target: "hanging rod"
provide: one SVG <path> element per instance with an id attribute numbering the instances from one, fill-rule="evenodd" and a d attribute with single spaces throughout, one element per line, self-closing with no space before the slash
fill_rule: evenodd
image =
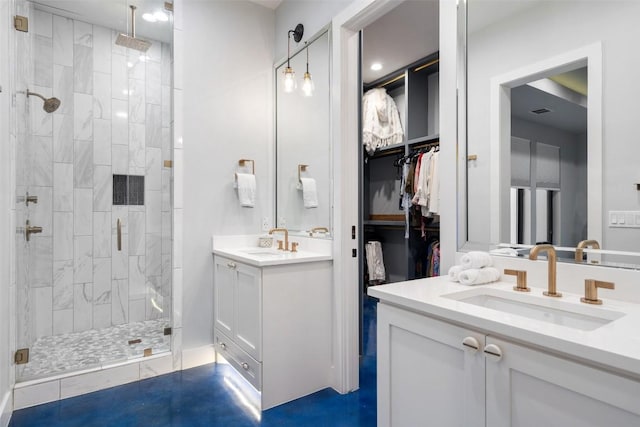
<path id="1" fill-rule="evenodd" d="M 429 67 L 437 63 L 439 63 L 439 59 L 434 59 L 436 60 L 431 61 L 416 68 L 412 71 L 416 72 Z"/>
<path id="2" fill-rule="evenodd" d="M 376 86 L 376 88 L 381 88 L 386 86 L 390 84 L 405 78 L 405 74 L 404 73 L 391 79 Z"/>

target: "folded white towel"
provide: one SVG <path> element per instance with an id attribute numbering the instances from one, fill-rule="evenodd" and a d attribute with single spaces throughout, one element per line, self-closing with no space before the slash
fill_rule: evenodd
<path id="1" fill-rule="evenodd" d="M 518 252 L 516 249 L 510 248 L 498 248 L 490 251 L 490 254 L 500 255 L 513 256 L 518 256 Z"/>
<path id="2" fill-rule="evenodd" d="M 255 175 L 251 174 L 240 173 L 236 173 L 237 181 L 237 188 L 239 201 L 241 206 L 246 207 L 255 207 L 256 189 L 256 182 Z"/>
<path id="3" fill-rule="evenodd" d="M 315 179 L 311 178 L 300 178 L 302 184 L 303 198 L 304 207 L 308 209 L 311 208 L 318 208 L 318 199 L 316 183 Z"/>
<path id="4" fill-rule="evenodd" d="M 500 272 L 496 268 L 490 267 L 484 267 L 486 268 L 474 269 L 470 269 L 464 270 L 460 273 L 458 277 L 461 284 L 466 285 L 475 285 L 488 283 L 496 281 L 500 279 Z"/>
<path id="5" fill-rule="evenodd" d="M 461 266 L 465 269 L 477 269 L 490 266 L 492 265 L 492 261 L 491 257 L 488 252 L 476 251 L 472 251 L 465 254 L 461 257 Z"/>
<path id="6" fill-rule="evenodd" d="M 462 266 L 458 265 L 454 265 L 449 269 L 448 273 L 450 280 L 454 282 L 458 282 L 459 280 L 459 275 L 463 270 Z"/>

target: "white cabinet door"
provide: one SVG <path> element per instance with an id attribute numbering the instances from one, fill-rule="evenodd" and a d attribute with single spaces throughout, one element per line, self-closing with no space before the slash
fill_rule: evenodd
<path id="1" fill-rule="evenodd" d="M 487 427 L 515 427 L 566 426 L 597 427 L 608 426 L 615 427 L 640 426 L 640 382 L 531 349 L 488 336 L 487 343 L 496 345 L 502 354 L 502 358 L 487 357 L 486 371 Z"/>
<path id="2" fill-rule="evenodd" d="M 377 318 L 378 340 L 377 370 L 378 374 L 378 427 L 431 426 L 463 427 L 484 426 L 485 391 L 484 376 L 484 335 L 384 304 L 378 304 Z M 478 350 L 462 345 L 466 338 L 467 343 L 477 342 Z"/>
<path id="3" fill-rule="evenodd" d="M 258 361 L 262 361 L 261 348 L 261 340 L 262 336 L 261 329 L 262 312 L 261 277 L 261 269 L 243 264 L 237 264 L 236 273 L 236 306 L 235 329 L 233 337 L 234 341 L 245 351 Z"/>
<path id="4" fill-rule="evenodd" d="M 234 323 L 235 288 L 237 263 L 225 258 L 214 256 L 214 326 L 219 329 L 229 337 L 233 337 Z"/>

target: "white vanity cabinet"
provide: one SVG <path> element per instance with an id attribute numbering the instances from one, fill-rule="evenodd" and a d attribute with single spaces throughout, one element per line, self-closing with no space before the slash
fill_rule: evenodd
<path id="1" fill-rule="evenodd" d="M 378 304 L 377 315 L 378 346 L 377 363 L 378 426 L 418 426 L 422 425 L 471 427 L 484 425 L 485 395 L 484 372 L 484 359 L 481 355 L 485 340 L 482 334 L 384 304 Z M 462 345 L 466 338 L 468 344 L 479 349 Z"/>
<path id="2" fill-rule="evenodd" d="M 530 426 L 640 426 L 640 381 L 631 379 L 572 360 L 520 345 L 479 332 L 386 304 L 378 304 L 378 425 L 396 427 L 426 425 L 505 427 Z"/>
<path id="3" fill-rule="evenodd" d="M 501 358 L 489 356 L 486 361 L 486 414 L 487 426 L 493 427 L 544 426 L 578 426 L 583 427 L 622 426 L 640 426 L 640 381 L 618 375 L 572 360 L 551 355 L 543 351 L 536 350 L 487 335 L 486 343 L 500 350 Z"/>
<path id="4" fill-rule="evenodd" d="M 261 293 L 262 289 L 261 282 L 261 272 L 259 268 L 251 266 L 225 258 L 216 256 L 214 260 L 214 274 L 215 278 L 214 295 L 214 309 L 215 327 L 256 360 L 261 360 L 261 332 L 260 328 L 261 310 Z"/>
<path id="5" fill-rule="evenodd" d="M 330 386 L 332 359 L 331 261 L 317 261 L 256 267 L 224 256 L 214 255 L 214 344 L 217 354 L 221 355 L 260 392 L 262 411 Z"/>

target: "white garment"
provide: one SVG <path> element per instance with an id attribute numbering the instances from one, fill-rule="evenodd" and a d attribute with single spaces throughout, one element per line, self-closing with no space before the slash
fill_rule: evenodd
<path id="1" fill-rule="evenodd" d="M 420 160 L 419 172 L 418 174 L 417 189 L 412 201 L 415 204 L 419 205 L 421 208 L 421 215 L 425 217 L 430 216 L 429 212 L 430 196 L 431 192 L 430 188 L 431 182 L 431 171 L 433 166 L 432 161 L 435 150 L 433 147 L 429 152 L 423 154 Z"/>
<path id="2" fill-rule="evenodd" d="M 256 192 L 256 182 L 255 175 L 251 174 L 240 173 L 236 173 L 237 185 L 238 196 L 240 203 L 241 207 L 249 207 L 253 208 L 255 206 Z"/>
<path id="3" fill-rule="evenodd" d="M 463 269 L 479 269 L 484 267 L 488 267 L 492 265 L 492 260 L 490 254 L 486 252 L 478 251 L 471 251 L 461 256 L 461 259 L 460 259 Z"/>
<path id="4" fill-rule="evenodd" d="M 386 92 L 385 88 L 376 88 L 368 91 L 363 97 L 363 143 L 368 153 L 373 154 L 377 148 L 400 143 L 402 142 L 404 136 L 399 114 L 395 101 Z"/>
<path id="5" fill-rule="evenodd" d="M 496 268 L 490 267 L 484 267 L 486 268 L 475 269 L 471 269 L 463 270 L 458 276 L 460 283 L 464 285 L 475 285 L 489 283 L 496 281 L 500 279 L 500 272 Z"/>
<path id="6" fill-rule="evenodd" d="M 365 248 L 369 280 L 370 283 L 380 282 L 384 282 L 386 278 L 386 272 L 384 264 L 381 243 L 378 241 L 371 241 L 366 244 Z"/>
<path id="7" fill-rule="evenodd" d="M 439 192 L 439 152 L 435 151 L 432 155 L 431 158 L 429 174 L 428 197 L 428 211 L 430 214 L 437 215 L 439 212 L 439 205 L 440 201 Z"/>
<path id="8" fill-rule="evenodd" d="M 302 185 L 303 199 L 304 207 L 308 209 L 318 207 L 318 198 L 316 182 L 314 178 L 300 178 Z"/>

